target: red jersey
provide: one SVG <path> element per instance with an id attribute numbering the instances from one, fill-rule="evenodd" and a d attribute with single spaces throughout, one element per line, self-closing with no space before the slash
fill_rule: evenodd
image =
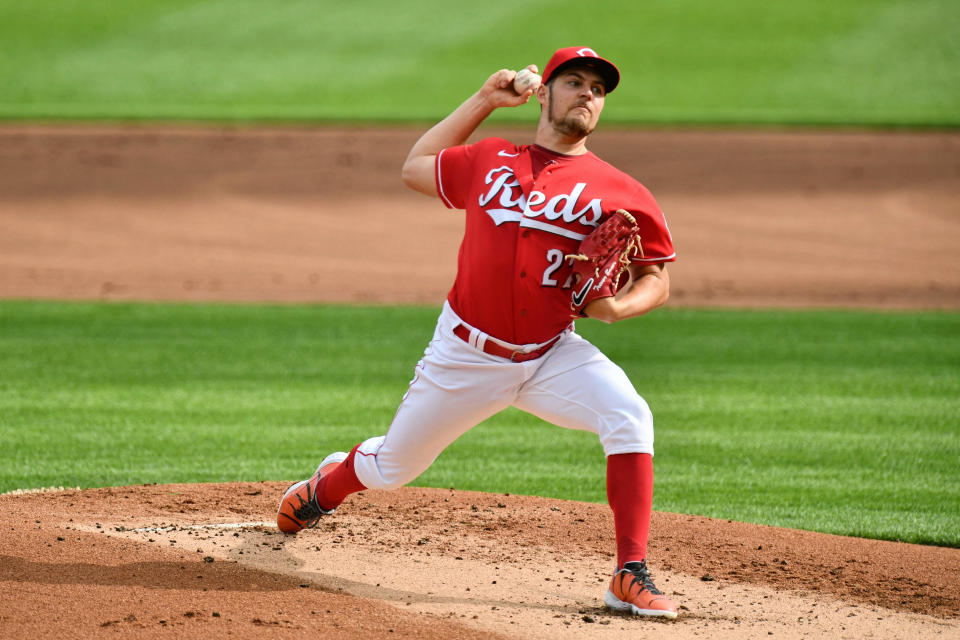
<path id="1" fill-rule="evenodd" d="M 488 138 L 471 145 L 447 148 L 437 155 L 435 168 L 438 194 L 448 207 L 466 210 L 465 232 L 459 252 L 457 277 L 447 297 L 451 307 L 464 321 L 498 339 L 515 344 L 545 343 L 571 323 L 571 266 L 564 256 L 575 253 L 580 241 L 617 209 L 625 209 L 635 216 L 639 226 L 643 254 L 633 260 L 654 265 L 676 259 L 667 223 L 652 195 L 641 183 L 590 153 L 574 156 L 556 153 L 536 145 L 518 146 L 500 138 Z"/>

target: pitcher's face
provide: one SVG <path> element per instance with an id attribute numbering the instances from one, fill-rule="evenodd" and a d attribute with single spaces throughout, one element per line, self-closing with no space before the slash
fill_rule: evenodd
<path id="1" fill-rule="evenodd" d="M 589 69 L 576 67 L 562 71 L 545 89 L 545 108 L 548 121 L 557 133 L 571 137 L 586 137 L 595 129 L 604 105 L 606 91 L 602 76 Z"/>

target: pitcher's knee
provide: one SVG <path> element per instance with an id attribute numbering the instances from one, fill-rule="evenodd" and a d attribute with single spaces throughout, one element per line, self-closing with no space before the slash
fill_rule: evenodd
<path id="1" fill-rule="evenodd" d="M 654 451 L 654 433 L 652 413 L 644 400 L 638 397 L 638 401 L 633 406 L 614 412 L 606 418 L 598 433 L 605 455 L 611 455 L 625 453 L 648 453 L 652 455 Z"/>

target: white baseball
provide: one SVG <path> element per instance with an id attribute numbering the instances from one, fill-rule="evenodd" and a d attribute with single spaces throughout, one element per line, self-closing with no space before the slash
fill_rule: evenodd
<path id="1" fill-rule="evenodd" d="M 517 94 L 522 94 L 531 89 L 536 90 L 540 85 L 542 80 L 541 76 L 527 68 L 522 68 L 517 74 L 514 81 L 513 86 Z"/>

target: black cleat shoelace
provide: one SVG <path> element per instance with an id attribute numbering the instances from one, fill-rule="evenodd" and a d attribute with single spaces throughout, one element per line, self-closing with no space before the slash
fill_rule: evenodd
<path id="1" fill-rule="evenodd" d="M 639 562 L 625 562 L 622 570 L 629 572 L 633 576 L 632 581 L 640 584 L 641 590 L 645 590 L 656 595 L 663 595 L 653 583 L 650 572 L 646 565 L 645 561 Z"/>
<path id="2" fill-rule="evenodd" d="M 300 505 L 294 509 L 294 517 L 297 524 L 303 528 L 311 528 L 316 527 L 322 515 L 326 515 L 331 513 L 320 508 L 316 500 L 316 496 L 312 489 L 309 480 L 306 485 L 307 491 L 307 499 L 305 500 L 298 494 L 294 494 Z"/>

